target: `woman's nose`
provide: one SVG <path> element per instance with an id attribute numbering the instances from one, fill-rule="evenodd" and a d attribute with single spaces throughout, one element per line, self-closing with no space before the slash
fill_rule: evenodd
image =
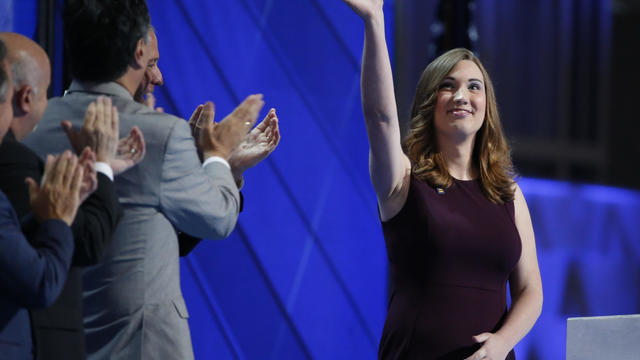
<path id="1" fill-rule="evenodd" d="M 454 102 L 458 103 L 465 104 L 468 102 L 467 99 L 467 95 L 464 88 L 461 87 L 455 92 L 453 98 Z"/>

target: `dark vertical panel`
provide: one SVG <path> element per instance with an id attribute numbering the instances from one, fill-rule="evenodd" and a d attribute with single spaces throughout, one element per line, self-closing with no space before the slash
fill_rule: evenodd
<path id="1" fill-rule="evenodd" d="M 37 25 L 34 40 L 42 46 L 49 56 L 51 61 L 52 69 L 56 68 L 56 64 L 52 61 L 56 58 L 52 55 L 55 54 L 55 38 L 54 34 L 55 24 L 55 19 L 54 6 L 55 0 L 38 0 Z M 53 95 L 51 89 L 49 92 L 49 97 Z"/>
<path id="2" fill-rule="evenodd" d="M 37 42 L 42 46 L 49 56 L 51 67 L 51 84 L 48 93 L 49 97 L 54 96 L 61 96 L 64 90 L 68 87 L 70 80 L 66 72 L 66 68 L 64 58 L 64 41 L 62 23 L 62 11 L 64 4 L 64 0 L 37 0 L 37 21 L 33 38 Z"/>
<path id="3" fill-rule="evenodd" d="M 394 31 L 395 57 L 396 65 L 394 69 L 395 90 L 402 136 L 405 136 L 407 132 L 411 108 L 418 80 L 424 69 L 432 59 L 433 46 L 436 36 L 433 26 L 437 19 L 437 10 L 440 0 L 426 0 L 422 1 L 398 1 L 396 7 L 396 18 Z"/>
<path id="4" fill-rule="evenodd" d="M 609 133 L 610 149 L 609 157 L 610 161 L 608 170 L 614 185 L 640 188 L 640 166 L 630 166 L 629 159 L 640 159 L 640 141 L 637 141 L 637 136 L 640 132 L 640 125 L 637 114 L 637 102 L 635 85 L 640 83 L 640 71 L 637 71 L 637 35 L 640 31 L 640 3 L 631 0 L 615 1 L 618 6 L 614 13 L 612 31 L 611 84 L 610 82 L 611 108 L 602 115 L 603 118 L 611 117 L 611 121 L 607 123 Z"/>

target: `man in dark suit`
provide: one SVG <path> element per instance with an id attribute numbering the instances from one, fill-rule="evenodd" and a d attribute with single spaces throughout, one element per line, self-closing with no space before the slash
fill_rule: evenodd
<path id="1" fill-rule="evenodd" d="M 48 306 L 56 299 L 65 281 L 73 252 L 73 238 L 69 226 L 75 216 L 78 207 L 83 174 L 83 167 L 79 165 L 76 157 L 68 151 L 56 158 L 48 157 L 46 167 L 46 179 L 40 187 L 33 179 L 28 179 L 30 201 L 33 214 L 25 219 L 22 228 L 10 203 L 2 191 L 0 191 L 0 359 L 32 359 L 31 330 L 27 308 Z M 11 103 L 13 88 L 9 69 L 5 60 L 6 50 L 4 43 L 0 39 L 0 143 L 10 125 L 13 115 Z M 30 244 L 23 234 L 22 229 L 28 232 L 27 238 L 35 245 Z M 0 179 L 5 175 L 0 172 Z"/>
<path id="2" fill-rule="evenodd" d="M 123 158 L 118 165 L 115 158 L 117 134 L 108 121 L 94 122 L 92 130 L 108 136 L 90 136 L 90 129 L 84 128 L 84 137 L 77 133 L 73 140 L 94 149 L 97 160 L 97 188 L 82 204 L 72 225 L 75 242 L 75 251 L 65 287 L 57 300 L 51 307 L 31 311 L 37 359 L 84 359 L 84 332 L 82 320 L 82 298 L 81 267 L 97 264 L 110 239 L 121 212 L 113 187 L 112 163 L 116 172 L 123 171 Z M 4 173 L 0 180 L 0 189 L 6 194 L 20 218 L 30 211 L 29 198 L 24 179 L 30 177 L 40 182 L 44 168 L 41 158 L 20 142 L 38 123 L 47 105 L 46 91 L 49 85 L 50 69 L 48 57 L 39 45 L 24 36 L 13 33 L 0 33 L 0 39 L 4 40 L 9 50 L 8 59 L 11 68 L 14 87 L 13 109 L 14 115 L 0 148 L 0 172 Z M 94 116 L 106 111 L 109 105 L 105 98 L 94 109 Z M 139 162 L 144 152 L 140 150 L 137 154 Z M 143 144 L 138 144 L 138 148 L 144 148 Z M 133 165 L 134 161 L 129 161 L 129 165 Z"/>

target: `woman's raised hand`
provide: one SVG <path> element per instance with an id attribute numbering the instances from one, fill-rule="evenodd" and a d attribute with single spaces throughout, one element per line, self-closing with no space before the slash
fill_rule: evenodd
<path id="1" fill-rule="evenodd" d="M 344 4 L 345 3 L 364 20 L 374 17 L 377 13 L 382 13 L 383 0 L 343 0 Z"/>

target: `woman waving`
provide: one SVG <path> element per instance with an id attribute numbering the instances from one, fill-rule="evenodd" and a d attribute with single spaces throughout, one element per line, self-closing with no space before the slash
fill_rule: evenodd
<path id="1" fill-rule="evenodd" d="M 491 80 L 479 59 L 467 49 L 449 50 L 429 64 L 420 78 L 415 96 L 407 138 L 401 142 L 391 69 L 384 34 L 384 20 L 381 0 L 344 0 L 362 19 L 366 28 L 362 64 L 362 100 L 370 147 L 370 174 L 377 197 L 393 282 L 393 291 L 379 349 L 379 359 L 516 359 L 512 349 L 532 327 L 540 313 L 542 305 L 542 289 L 536 253 L 534 234 L 526 202 L 516 182 L 509 149 L 502 130 Z M 506 296 L 508 282 L 513 304 L 507 309 Z"/>

